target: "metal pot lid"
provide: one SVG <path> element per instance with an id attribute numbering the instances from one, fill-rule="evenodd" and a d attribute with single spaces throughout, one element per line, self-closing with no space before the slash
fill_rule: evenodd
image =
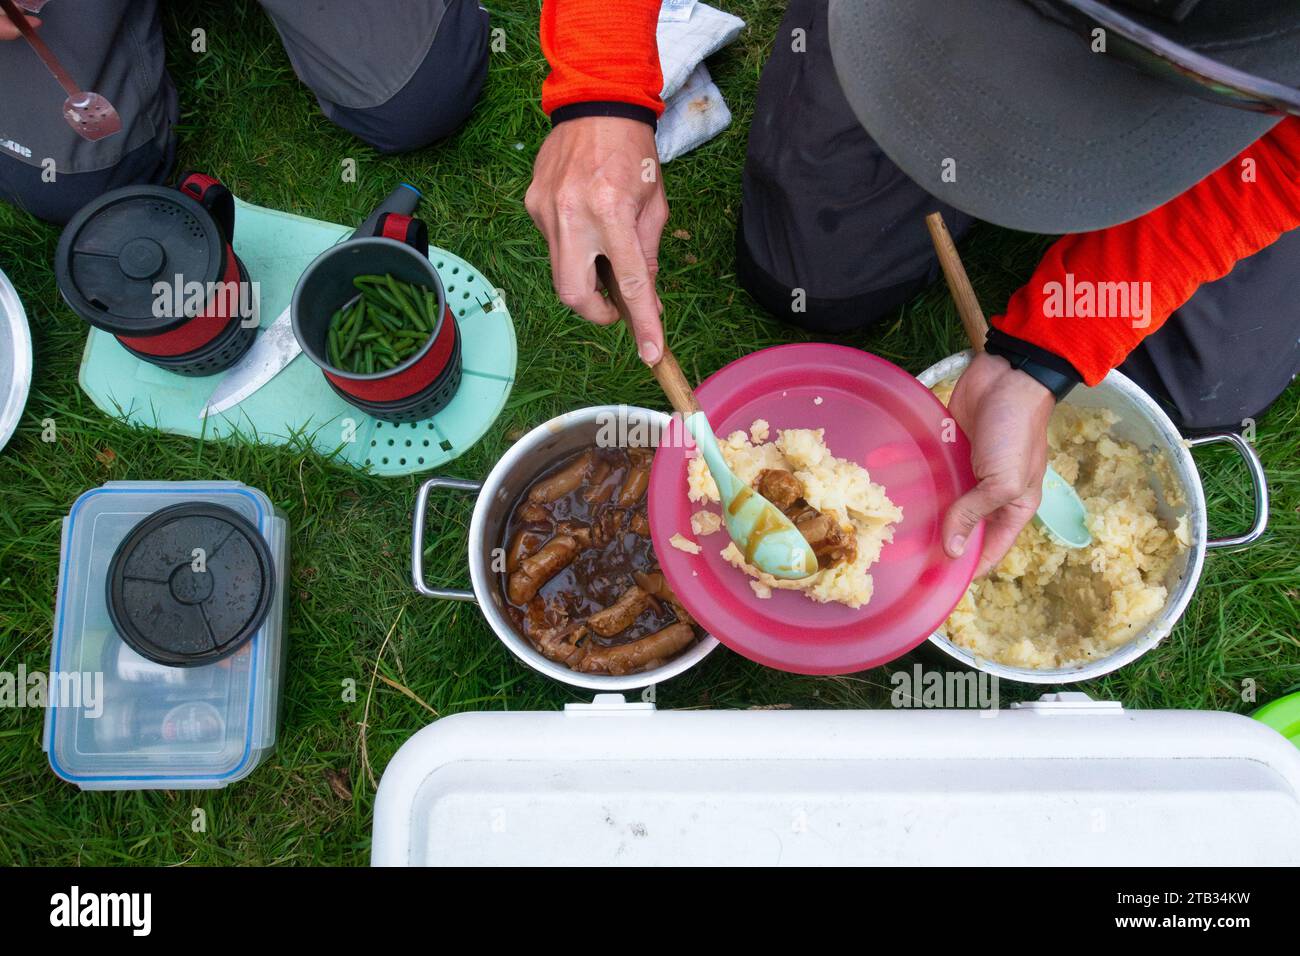
<path id="1" fill-rule="evenodd" d="M 228 507 L 206 503 L 183 503 L 158 510 L 135 526 L 119 546 L 110 563 L 107 581 L 107 602 L 110 617 L 120 637 L 139 654 L 158 663 L 174 666 L 195 666 L 217 661 L 235 652 L 257 632 L 269 610 L 274 591 L 273 557 L 265 540 L 251 523 Z"/>
<path id="2" fill-rule="evenodd" d="M 178 292 L 183 310 L 166 309 L 162 315 L 155 314 L 155 282 L 164 281 L 170 288 L 179 275 L 183 284 L 198 283 L 205 289 L 223 277 L 226 265 L 226 244 L 218 224 L 202 206 L 176 189 L 154 186 L 131 186 L 107 192 L 78 211 L 61 234 L 54 266 L 59 289 L 71 308 L 85 321 L 108 332 L 130 336 L 158 335 L 176 328 L 202 310 L 193 307 L 184 287 Z"/>
<path id="3" fill-rule="evenodd" d="M 0 411 L 0 449 L 4 448 L 16 428 L 25 405 L 30 387 L 33 363 L 30 332 L 24 308 L 14 286 L 0 270 L 0 357 Z"/>

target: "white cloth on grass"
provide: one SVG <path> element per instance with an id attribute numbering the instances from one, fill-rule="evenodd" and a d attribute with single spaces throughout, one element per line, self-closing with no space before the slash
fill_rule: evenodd
<path id="1" fill-rule="evenodd" d="M 677 94 L 668 102 L 658 124 L 656 143 L 661 163 L 665 163 L 710 140 L 726 128 L 731 120 L 731 113 L 717 86 L 713 83 L 706 64 L 700 63 Z"/>
<path id="2" fill-rule="evenodd" d="M 713 138 L 730 124 L 731 114 L 704 64 L 705 59 L 734 40 L 745 25 L 744 20 L 694 0 L 664 0 L 657 28 L 657 42 L 664 82 L 662 94 L 666 109 L 659 121 L 656 139 L 661 162 L 667 162 Z"/>
<path id="3" fill-rule="evenodd" d="M 678 10 L 666 11 L 662 7 L 657 29 L 657 41 L 664 83 L 661 95 L 666 103 L 679 91 L 698 65 L 711 55 L 734 40 L 746 24 L 738 17 L 697 2 L 689 10 L 687 19 L 664 19 L 665 11 L 675 17 L 681 14 Z"/>
<path id="4" fill-rule="evenodd" d="M 697 0 L 662 0 L 659 19 L 665 21 L 681 21 L 688 20 Z"/>

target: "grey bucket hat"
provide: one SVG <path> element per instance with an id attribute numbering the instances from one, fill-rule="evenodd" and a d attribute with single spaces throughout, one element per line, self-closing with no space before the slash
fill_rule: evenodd
<path id="1" fill-rule="evenodd" d="M 1185 191 L 1269 130 L 1281 117 L 1208 101 L 1114 56 L 1094 53 L 1088 40 L 1042 0 L 830 0 L 828 39 L 845 96 L 865 128 L 902 170 L 937 198 L 981 219 L 1030 232 L 1059 233 L 1093 230 L 1133 219 Z M 1223 64 L 1293 87 L 1300 84 L 1300 0 L 1201 0 L 1181 23 L 1137 15 L 1121 3 L 1110 6 L 1171 39 Z"/>

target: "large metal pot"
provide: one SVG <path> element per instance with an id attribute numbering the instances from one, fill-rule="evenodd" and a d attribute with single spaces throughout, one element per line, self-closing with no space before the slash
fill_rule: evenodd
<path id="1" fill-rule="evenodd" d="M 621 433 L 633 447 L 652 443 L 667 426 L 668 416 L 660 412 L 624 405 L 588 407 L 561 415 L 532 429 L 503 455 L 484 482 L 432 477 L 419 489 L 414 516 L 412 552 L 412 577 L 415 590 L 428 597 L 477 602 L 492 629 L 509 650 L 532 669 L 574 686 L 606 691 L 618 691 L 655 684 L 682 673 L 709 654 L 719 642 L 708 634 L 661 667 L 631 675 L 619 676 L 579 673 L 540 654 L 516 629 L 507 614 L 497 571 L 492 570 L 494 550 L 504 546 L 505 528 L 512 507 L 528 484 L 565 456 L 596 443 L 598 436 L 613 425 L 624 424 Z M 472 591 L 431 587 L 425 582 L 423 566 L 425 513 L 430 492 L 443 488 L 478 494 L 469 528 L 468 559 Z"/>
<path id="2" fill-rule="evenodd" d="M 16 290 L 4 273 L 0 270 L 0 449 L 4 448 L 19 423 L 27 399 L 32 377 L 33 359 L 30 331 L 25 310 Z"/>
<path id="3" fill-rule="evenodd" d="M 1268 521 L 1268 491 L 1262 465 L 1253 448 L 1240 435 L 1225 432 L 1185 440 L 1159 405 L 1127 377 L 1114 370 L 1096 387 L 1075 389 L 1065 401 L 1081 407 L 1111 409 L 1119 418 L 1113 434 L 1167 460 L 1177 489 L 1161 490 L 1159 478 L 1152 473 L 1163 518 L 1188 514 L 1192 544 L 1183 561 L 1175 563 L 1166 582 L 1168 596 L 1163 612 L 1132 640 L 1104 658 L 1072 667 L 1038 670 L 1008 666 L 982 658 L 950 642 L 941 628 L 929 638 L 931 644 L 964 664 L 1004 679 L 1040 684 L 1060 684 L 1097 678 L 1135 660 L 1167 636 L 1189 603 L 1200 575 L 1207 549 L 1243 548 L 1263 535 Z M 1208 539 L 1206 505 L 1202 484 L 1189 448 L 1215 443 L 1231 444 L 1244 457 L 1254 488 L 1254 518 L 1251 530 L 1239 536 Z M 970 351 L 951 356 L 923 371 L 917 378 L 928 387 L 958 376 L 971 361 Z M 1166 498 L 1184 502 L 1177 509 L 1166 505 Z"/>

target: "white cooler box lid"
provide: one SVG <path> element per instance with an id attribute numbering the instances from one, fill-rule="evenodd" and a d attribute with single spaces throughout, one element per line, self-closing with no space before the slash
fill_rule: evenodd
<path id="1" fill-rule="evenodd" d="M 608 693 L 560 712 L 470 713 L 441 719 L 411 736 L 386 767 L 376 798 L 372 852 L 373 865 L 697 865 L 924 864 L 1203 865 L 1300 863 L 1300 751 L 1273 730 L 1241 715 L 1200 711 L 1126 711 L 1116 702 L 1094 702 L 1081 693 L 1061 693 L 1006 710 L 782 711 L 664 711 Z"/>

